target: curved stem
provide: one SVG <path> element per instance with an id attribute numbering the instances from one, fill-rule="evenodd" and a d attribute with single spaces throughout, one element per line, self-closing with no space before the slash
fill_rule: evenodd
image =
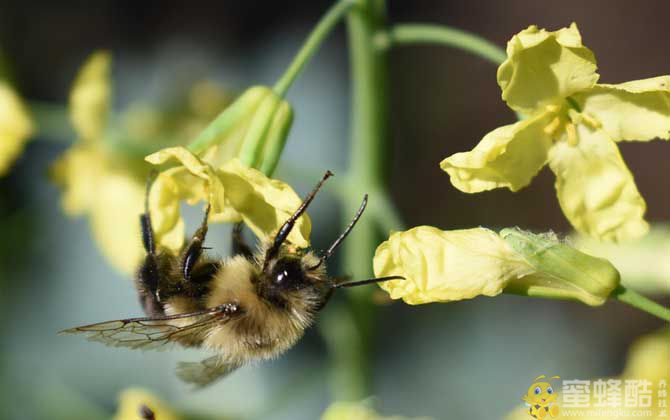
<path id="1" fill-rule="evenodd" d="M 380 37 L 378 42 L 381 47 L 390 47 L 394 45 L 398 45 L 424 43 L 442 44 L 466 51 L 485 59 L 495 64 L 499 64 L 506 60 L 507 56 L 504 50 L 495 44 L 475 34 L 446 26 L 440 25 L 407 23 L 395 25 L 387 33 Z"/>
<path id="2" fill-rule="evenodd" d="M 318 50 L 325 38 L 345 15 L 355 4 L 352 0 L 340 0 L 331 7 L 318 23 L 306 40 L 304 44 L 295 57 L 288 68 L 275 84 L 273 89 L 278 95 L 283 97 L 309 60 Z"/>
<path id="3" fill-rule="evenodd" d="M 650 314 L 662 319 L 666 321 L 670 321 L 670 309 L 659 304 L 632 290 L 620 285 L 618 289 L 612 295 L 613 298 Z"/>

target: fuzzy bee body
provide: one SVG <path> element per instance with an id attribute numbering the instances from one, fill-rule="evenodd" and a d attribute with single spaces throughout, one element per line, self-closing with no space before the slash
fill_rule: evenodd
<path id="1" fill-rule="evenodd" d="M 136 286 L 140 302 L 148 317 L 111 321 L 68 329 L 63 332 L 85 334 L 89 340 L 98 341 L 111 346 L 139 349 L 159 348 L 169 344 L 212 350 L 217 355 L 195 363 L 179 363 L 177 375 L 185 381 L 200 386 L 207 385 L 249 362 L 277 357 L 295 344 L 314 321 L 317 313 L 325 305 L 336 288 L 354 286 L 398 278 L 392 277 L 344 283 L 337 282 L 327 275 L 325 261 L 351 230 L 365 208 L 367 196 L 349 226 L 320 258 L 308 250 L 297 249 L 284 242 L 297 219 L 302 215 L 325 180 L 333 174 L 328 172 L 296 211 L 279 230 L 273 241 L 262 243 L 255 255 L 242 239 L 239 224 L 233 231 L 233 248 L 236 255 L 220 261 L 203 254 L 209 208 L 200 227 L 178 255 L 157 252 L 148 209 L 141 218 L 144 245 L 147 255 L 136 276 Z"/>

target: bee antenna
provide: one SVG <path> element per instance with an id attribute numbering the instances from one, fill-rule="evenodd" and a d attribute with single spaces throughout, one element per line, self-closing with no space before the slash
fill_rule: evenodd
<path id="1" fill-rule="evenodd" d="M 389 276 L 385 277 L 373 278 L 369 279 L 356 281 L 346 282 L 332 285 L 333 289 L 341 288 L 345 288 L 358 286 L 387 281 L 392 280 L 405 280 L 405 277 L 399 276 Z"/>
<path id="2" fill-rule="evenodd" d="M 321 257 L 318 263 L 314 266 L 309 269 L 313 270 L 316 269 L 332 255 L 336 249 L 348 235 L 356 224 L 362 215 L 367 205 L 368 199 L 368 194 L 365 194 L 362 202 L 359 208 L 350 223 L 340 235 L 333 243 L 325 252 Z"/>
<path id="3" fill-rule="evenodd" d="M 292 214 L 286 222 L 282 225 L 274 239 L 273 243 L 267 251 L 264 259 L 263 270 L 265 270 L 269 261 L 277 255 L 282 244 L 287 238 L 294 226 L 297 220 L 306 210 L 322 186 L 325 181 L 334 174 L 330 171 L 326 171 L 323 177 L 310 193 L 306 196 L 299 208 Z"/>

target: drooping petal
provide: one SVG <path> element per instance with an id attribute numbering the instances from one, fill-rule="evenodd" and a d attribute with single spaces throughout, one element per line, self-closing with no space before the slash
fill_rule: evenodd
<path id="1" fill-rule="evenodd" d="M 77 133 L 82 140 L 90 142 L 99 140 L 106 128 L 109 115 L 110 99 L 111 94 L 110 79 L 111 55 L 106 51 L 97 51 L 90 56 L 79 72 L 73 86 L 70 96 L 70 115 L 72 123 Z"/>
<path id="2" fill-rule="evenodd" d="M 64 212 L 72 216 L 82 214 L 90 210 L 95 199 L 96 183 L 105 165 L 98 149 L 94 146 L 83 144 L 77 144 L 68 149 L 53 165 L 50 172 L 51 179 L 63 190 L 61 201 Z"/>
<path id="3" fill-rule="evenodd" d="M 563 212 L 574 227 L 580 232 L 599 239 L 616 241 L 639 238 L 648 232 L 648 225 L 644 218 L 646 204 L 637 189 L 633 177 L 622 158 L 616 145 L 603 130 L 592 130 L 581 124 L 577 126 L 578 146 L 572 146 L 564 141 L 557 142 L 549 154 L 549 165 L 556 175 L 556 185 L 557 193 Z"/>
<path id="4" fill-rule="evenodd" d="M 34 131 L 34 127 L 28 112 L 21 99 L 9 85 L 0 80 L 0 176 L 4 175 L 9 169 L 11 165 L 21 153 L 27 141 Z"/>
<path id="5" fill-rule="evenodd" d="M 88 217 L 94 239 L 101 252 L 115 268 L 124 273 L 131 274 L 136 270 L 144 253 L 141 242 L 141 234 L 139 224 L 139 216 L 143 211 L 146 170 L 133 170 L 124 164 L 115 165 L 106 153 L 96 144 L 83 143 L 72 146 L 51 168 L 51 178 L 62 190 L 62 206 L 66 214 L 73 216 L 84 215 Z"/>
<path id="6" fill-rule="evenodd" d="M 177 160 L 181 165 L 164 171 L 158 175 L 153 184 L 149 196 L 149 207 L 156 241 L 162 247 L 174 253 L 181 251 L 185 237 L 185 230 L 184 223 L 180 210 L 180 202 L 185 201 L 190 205 L 194 205 L 201 200 L 211 205 L 210 218 L 215 214 L 224 212 L 225 203 L 224 188 L 212 168 L 201 161 L 187 150 L 181 147 L 175 147 L 161 150 L 145 158 L 149 162 L 156 165 L 164 164 L 171 159 Z"/>
<path id="7" fill-rule="evenodd" d="M 119 397 L 119 405 L 118 410 L 114 417 L 114 420 L 139 420 L 151 418 L 159 420 L 177 420 L 180 418 L 168 405 L 153 394 L 143 389 L 137 388 L 130 388 L 123 391 Z M 154 417 L 149 416 L 147 408 Z"/>
<path id="8" fill-rule="evenodd" d="M 552 143 L 550 135 L 546 133 L 544 129 L 554 115 L 550 111 L 518 122 L 513 124 L 500 127 L 487 134 L 472 151 L 457 153 L 443 160 L 440 165 L 450 176 L 452 184 L 461 191 L 472 193 L 503 187 L 516 191 L 526 186 L 545 164 L 547 160 L 547 154 Z"/>
<path id="9" fill-rule="evenodd" d="M 484 228 L 477 228 L 462 230 L 444 231 L 428 226 L 420 226 L 404 232 L 395 232 L 383 243 L 378 247 L 374 259 L 374 270 L 377 277 L 396 275 L 403 276 L 407 280 L 396 280 L 380 283 L 381 287 L 388 292 L 393 299 L 402 298 L 407 304 L 419 304 L 431 302 L 445 302 L 473 298 L 479 295 L 493 296 L 498 295 L 512 278 L 523 276 L 533 271 L 532 267 L 518 254 L 496 233 Z"/>
<path id="10" fill-rule="evenodd" d="M 107 172 L 96 183 L 97 193 L 90 214 L 91 230 L 98 245 L 104 255 L 113 266 L 120 271 L 127 274 L 134 274 L 143 258 L 144 250 L 141 241 L 141 232 L 139 218 L 144 210 L 145 182 L 125 172 Z"/>
<path id="11" fill-rule="evenodd" d="M 670 139 L 670 76 L 661 76 L 654 78 L 639 80 L 618 84 L 599 84 L 586 91 L 575 94 L 573 98 L 579 105 L 585 114 L 594 118 L 602 124 L 602 128 L 614 141 L 631 140 L 645 141 L 657 138 L 666 140 Z"/>
<path id="12" fill-rule="evenodd" d="M 258 237 L 263 238 L 274 235 L 285 221 L 300 207 L 302 200 L 289 185 L 281 181 L 269 178 L 259 171 L 244 165 L 236 158 L 222 165 L 218 173 L 226 190 L 226 203 L 238 212 L 244 221 Z M 309 237 L 311 230 L 311 222 L 308 216 L 305 214 L 297 221 L 287 240 L 298 247 L 304 248 L 309 246 Z M 221 219 L 227 218 L 224 212 Z"/>
<path id="13" fill-rule="evenodd" d="M 551 32 L 531 26 L 512 37 L 507 46 L 508 59 L 498 68 L 497 78 L 502 91 L 502 97 L 513 110 L 530 116 L 545 105 L 561 103 L 564 98 L 582 90 L 592 87 L 598 80 L 596 61 L 592 52 L 584 46 L 577 26 L 573 23 L 570 27 Z"/>
<path id="14" fill-rule="evenodd" d="M 193 205 L 199 201 L 208 201 L 211 205 L 210 222 L 233 222 L 244 221 L 259 238 L 266 238 L 275 234 L 279 228 L 301 204 L 301 199 L 288 184 L 267 177 L 259 171 L 245 166 L 235 159 L 225 163 L 216 170 L 184 148 L 179 147 L 161 150 L 147 157 L 147 161 L 154 164 L 161 164 L 175 158 L 181 165 L 163 172 L 157 178 L 152 187 L 149 199 L 151 215 L 156 235 L 161 246 L 176 252 L 180 249 L 183 243 L 184 226 L 179 210 L 179 201 L 184 200 Z M 299 247 L 308 247 L 311 224 L 309 219 L 305 214 L 297 222 L 288 238 L 289 242 Z"/>

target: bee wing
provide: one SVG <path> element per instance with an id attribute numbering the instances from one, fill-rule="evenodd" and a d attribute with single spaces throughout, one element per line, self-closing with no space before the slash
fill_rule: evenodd
<path id="1" fill-rule="evenodd" d="M 195 385 L 195 389 L 205 387 L 231 373 L 242 365 L 241 363 L 228 361 L 218 356 L 214 356 L 197 362 L 180 362 L 177 367 L 176 374 L 183 381 Z"/>
<path id="2" fill-rule="evenodd" d="M 161 317 L 150 317 L 115 320 L 77 327 L 61 331 L 61 333 L 76 334 L 84 334 L 89 341 L 97 341 L 109 346 L 136 349 L 158 349 L 168 344 L 188 342 L 190 338 L 205 334 L 214 324 L 221 324 L 240 314 L 241 310 L 238 305 L 229 303 L 205 310 L 194 312 Z"/>

